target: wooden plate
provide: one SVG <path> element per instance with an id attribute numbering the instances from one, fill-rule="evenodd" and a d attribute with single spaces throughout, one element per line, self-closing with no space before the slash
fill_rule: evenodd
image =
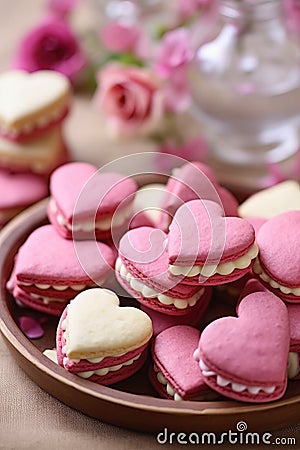
<path id="1" fill-rule="evenodd" d="M 44 324 L 45 334 L 43 338 L 31 341 L 23 334 L 18 325 L 18 318 L 25 310 L 16 306 L 12 297 L 5 288 L 13 263 L 14 257 L 19 247 L 33 229 L 46 222 L 46 199 L 25 211 L 12 221 L 0 234 L 0 261 L 1 283 L 0 306 L 0 328 L 7 346 L 18 364 L 36 384 L 52 395 L 66 404 L 88 415 L 112 424 L 141 431 L 160 432 L 166 427 L 169 431 L 182 432 L 192 432 L 236 430 L 236 424 L 240 421 L 245 421 L 251 431 L 269 431 L 299 422 L 300 410 L 300 382 L 290 382 L 288 391 L 282 400 L 266 404 L 247 404 L 230 401 L 198 402 L 178 402 L 156 398 L 147 378 L 147 367 L 128 380 L 111 387 L 100 386 L 68 373 L 43 355 L 42 350 L 55 347 L 55 332 L 57 319 L 51 318 Z"/>

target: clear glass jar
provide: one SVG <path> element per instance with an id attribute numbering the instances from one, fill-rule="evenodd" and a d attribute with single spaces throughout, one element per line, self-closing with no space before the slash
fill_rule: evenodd
<path id="1" fill-rule="evenodd" d="M 204 130 L 210 143 L 212 153 L 217 160 L 229 164 L 244 167 L 250 164 L 256 166 L 284 161 L 296 153 L 300 145 L 298 128 L 300 121 L 300 49 L 296 41 L 285 29 L 281 0 L 218 0 L 213 20 L 213 34 L 199 47 L 191 73 L 191 81 L 195 105 L 194 110 L 204 125 Z"/>

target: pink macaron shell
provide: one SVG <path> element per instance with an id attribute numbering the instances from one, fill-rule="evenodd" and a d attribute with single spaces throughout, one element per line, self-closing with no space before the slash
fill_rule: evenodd
<path id="1" fill-rule="evenodd" d="M 114 263 L 114 255 L 110 247 L 101 242 L 87 241 L 74 242 L 66 240 L 59 236 L 52 225 L 45 225 L 33 231 L 19 250 L 16 265 L 15 272 L 18 283 L 22 283 L 56 285 L 66 285 L 91 284 L 95 281 L 102 279 L 108 275 Z"/>
<path id="2" fill-rule="evenodd" d="M 262 267 L 269 277 L 281 285 L 290 288 L 300 288 L 300 254 L 299 250 L 300 242 L 300 211 L 289 211 L 276 216 L 265 223 L 260 229 L 257 235 L 257 241 L 259 248 L 259 260 Z M 300 297 L 293 294 L 285 294 L 279 289 L 270 287 L 269 283 L 264 282 L 265 286 L 285 301 L 290 302 L 300 303 Z"/>
<path id="3" fill-rule="evenodd" d="M 206 312 L 209 306 L 212 292 L 211 288 L 206 288 L 202 298 L 191 310 L 190 312 L 184 315 L 178 316 L 173 315 L 163 314 L 155 310 L 151 309 L 146 306 L 142 305 L 141 310 L 148 314 L 152 321 L 153 329 L 153 335 L 156 336 L 164 330 L 177 325 L 186 325 L 195 326 L 199 325 L 201 320 Z"/>
<path id="4" fill-rule="evenodd" d="M 255 231 L 255 235 L 257 235 L 258 232 L 262 226 L 263 225 L 267 222 L 267 219 L 265 219 L 258 217 L 255 217 L 251 218 L 246 218 L 246 219 L 253 227 Z"/>
<path id="5" fill-rule="evenodd" d="M 185 400 L 192 399 L 206 394 L 211 391 L 208 389 L 197 363 L 193 358 L 194 351 L 198 344 L 200 337 L 200 331 L 189 326 L 182 325 L 178 325 L 167 329 L 162 332 L 154 339 L 152 347 L 152 355 L 154 363 L 174 390 Z M 154 387 L 158 386 L 155 381 Z"/>
<path id="6" fill-rule="evenodd" d="M 128 231 L 121 239 L 119 247 L 119 256 L 127 269 L 135 278 L 140 279 L 147 286 L 159 292 L 176 298 L 180 298 L 184 299 L 193 296 L 201 287 L 195 287 L 185 286 L 180 283 L 171 281 L 168 275 L 168 255 L 166 247 L 166 243 L 167 235 L 161 230 L 149 227 L 140 227 L 140 228 Z"/>
<path id="7" fill-rule="evenodd" d="M 238 216 L 238 207 L 239 205 L 237 200 L 231 192 L 227 189 L 223 187 L 219 186 L 217 189 L 217 191 L 221 201 L 221 205 L 222 205 L 224 210 L 225 216 L 231 217 L 235 217 Z"/>
<path id="8" fill-rule="evenodd" d="M 77 223 L 81 221 L 89 220 L 93 220 L 113 214 L 121 203 L 123 207 L 127 203 L 132 201 L 137 188 L 135 181 L 123 175 L 115 173 L 103 173 L 91 164 L 79 162 L 73 162 L 60 167 L 52 174 L 50 182 L 50 192 L 64 218 L 71 224 L 73 219 Z"/>
<path id="9" fill-rule="evenodd" d="M 25 207 L 47 196 L 48 192 L 48 182 L 41 176 L 28 173 L 14 173 L 2 169 L 0 172 L 0 192 L 6 195 L 1 195 L 0 200 L 0 210 L 3 210 L 20 207 Z"/>
<path id="10" fill-rule="evenodd" d="M 148 352 L 149 351 L 145 350 L 140 357 L 130 365 L 126 366 L 126 365 L 117 371 L 108 372 L 108 374 L 104 376 L 93 375 L 87 380 L 106 386 L 110 386 L 116 383 L 120 382 L 129 378 L 142 369 L 147 360 Z"/>
<path id="11" fill-rule="evenodd" d="M 189 163 L 185 164 L 174 173 L 169 179 L 166 185 L 166 191 L 161 205 L 162 211 L 166 211 L 169 215 L 173 216 L 179 207 L 186 202 L 197 199 L 207 199 L 217 202 L 221 201 L 216 189 L 218 185 L 216 177 L 213 171 L 207 165 L 197 162 L 191 162 Z"/>
<path id="12" fill-rule="evenodd" d="M 48 303 L 44 303 L 42 299 L 34 298 L 31 296 L 21 288 L 19 286 L 15 286 L 13 290 L 13 296 L 18 304 L 21 303 L 22 305 L 34 310 L 55 316 L 59 318 L 68 301 L 62 302 L 57 301 L 52 301 Z"/>
<path id="13" fill-rule="evenodd" d="M 216 381 L 216 376 L 205 376 L 205 381 L 211 388 L 224 395 L 237 400 L 251 402 L 264 402 L 276 400 L 284 394 L 287 383 L 287 364 L 290 336 L 288 312 L 286 306 L 279 298 L 268 292 L 258 292 L 249 295 L 243 299 L 238 308 L 239 318 L 229 317 L 221 318 L 208 325 L 202 333 L 199 345 L 199 357 L 208 366 L 209 370 L 229 381 L 240 385 L 265 387 L 276 386 L 275 392 L 268 394 L 261 391 L 256 395 L 250 394 L 248 390 L 237 392 L 233 390 L 228 386 L 220 386 Z"/>
<path id="14" fill-rule="evenodd" d="M 208 201 L 194 200 L 180 207 L 176 213 L 170 228 L 170 232 L 168 238 L 168 251 L 170 264 L 184 267 L 197 265 L 201 266 L 219 264 L 232 261 L 246 254 L 254 244 L 255 240 L 255 233 L 253 228 L 246 220 L 235 217 L 226 217 L 222 216 L 222 210 L 220 206 L 213 202 Z M 178 277 L 182 278 L 182 283 L 194 285 L 200 282 L 204 285 L 216 285 L 239 279 L 247 273 L 252 266 L 254 261 L 251 261 L 248 267 L 241 269 L 236 268 L 232 273 L 225 275 L 216 274 L 208 278 L 202 276 L 188 277 L 169 275 L 172 280 Z"/>
<path id="15" fill-rule="evenodd" d="M 88 380 L 104 385 L 110 385 L 126 379 L 138 371 L 144 365 L 147 355 L 147 349 L 149 345 L 149 342 L 120 356 L 108 357 L 97 363 L 92 363 L 87 360 L 83 359 L 78 362 L 73 361 L 66 358 L 62 350 L 66 342 L 63 334 L 62 323 L 65 319 L 67 315 L 67 308 L 65 308 L 61 316 L 57 329 L 56 338 L 57 356 L 58 364 L 63 367 L 69 372 L 75 374 L 79 372 L 91 371 L 124 363 L 129 360 L 142 353 L 140 357 L 130 365 L 123 367 L 117 371 L 108 372 L 108 374 L 101 376 L 95 374 L 88 378 Z"/>
<path id="16" fill-rule="evenodd" d="M 239 298 L 239 300 L 238 305 L 242 300 L 243 298 L 251 294 L 258 292 L 270 292 L 260 281 L 253 277 L 249 274 L 249 277 L 240 293 Z"/>
<path id="17" fill-rule="evenodd" d="M 29 132 L 25 132 L 20 131 L 17 133 L 11 133 L 9 130 L 5 131 L 0 129 L 0 136 L 4 138 L 14 142 L 18 142 L 22 143 L 28 140 L 39 138 L 45 134 L 58 125 L 60 125 L 67 116 L 69 112 L 69 107 L 66 107 L 62 114 L 57 118 L 52 120 L 44 126 L 35 127 Z"/>
<path id="18" fill-rule="evenodd" d="M 190 264 L 195 265 L 221 263 L 231 261 L 245 255 L 253 245 L 255 241 L 255 233 L 253 228 L 246 220 L 235 217 L 224 217 L 220 206 L 214 202 L 208 201 L 195 200 L 185 204 L 177 211 L 170 228 L 170 232 L 168 238 L 168 251 L 170 263 L 185 266 Z"/>

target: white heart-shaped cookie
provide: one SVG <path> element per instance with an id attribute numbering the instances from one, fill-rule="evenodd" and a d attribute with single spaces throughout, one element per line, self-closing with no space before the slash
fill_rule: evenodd
<path id="1" fill-rule="evenodd" d="M 150 340 L 152 333 L 152 322 L 148 315 L 139 309 L 131 307 L 119 307 L 119 297 L 113 292 L 106 289 L 94 288 L 85 291 L 81 293 L 72 300 L 68 307 L 68 311 L 66 319 L 66 352 L 69 359 L 86 359 L 100 357 L 119 355 L 130 351 L 140 347 Z"/>
<path id="2" fill-rule="evenodd" d="M 0 124 L 7 127 L 17 127 L 25 121 L 50 114 L 53 109 L 66 107 L 66 102 L 68 102 L 70 97 L 70 84 L 67 78 L 62 74 L 48 70 L 38 71 L 30 74 L 26 72 L 17 70 L 12 70 L 0 74 Z"/>
<path id="3" fill-rule="evenodd" d="M 300 191 L 299 182 L 292 180 L 288 180 L 271 187 L 258 192 L 251 196 L 241 204 L 238 210 L 240 217 L 246 218 L 257 217 L 268 219 L 287 211 L 294 210 L 300 210 Z"/>

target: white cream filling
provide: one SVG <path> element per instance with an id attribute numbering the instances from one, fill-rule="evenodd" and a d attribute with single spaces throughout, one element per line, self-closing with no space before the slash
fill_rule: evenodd
<path id="1" fill-rule="evenodd" d="M 65 104 L 61 107 L 57 108 L 53 111 L 47 115 L 36 118 L 35 121 L 29 122 L 24 124 L 20 127 L 16 128 L 17 127 L 11 127 L 4 124 L 0 125 L 0 129 L 2 133 L 7 133 L 13 136 L 16 136 L 20 134 L 27 134 L 31 133 L 34 129 L 39 128 L 43 128 L 50 124 L 50 123 L 55 121 L 59 119 L 64 113 L 66 109 Z"/>
<path id="2" fill-rule="evenodd" d="M 80 291 L 86 288 L 88 286 L 83 284 L 79 285 L 54 285 L 42 284 L 38 284 L 22 282 L 18 282 L 19 285 L 28 286 L 34 286 L 38 288 L 38 289 L 45 290 L 52 288 L 55 290 L 60 291 L 64 291 L 68 289 L 69 288 L 75 291 Z M 95 285 L 91 285 L 90 287 L 94 286 Z"/>
<path id="3" fill-rule="evenodd" d="M 300 371 L 299 362 L 299 357 L 298 353 L 294 352 L 289 352 L 288 363 L 288 378 L 292 379 L 298 375 Z"/>
<path id="4" fill-rule="evenodd" d="M 75 223 L 69 224 L 62 215 L 58 213 L 57 204 L 56 206 L 55 202 L 53 198 L 50 202 L 50 207 L 52 211 L 55 215 L 57 221 L 59 225 L 65 227 L 71 231 L 79 231 L 90 232 L 96 229 L 97 230 L 105 231 L 109 230 L 113 226 L 115 227 L 122 226 L 131 215 L 132 213 L 132 205 L 126 207 L 118 210 L 117 212 L 112 215 L 96 221 L 92 220 L 87 221 L 74 224 Z"/>
<path id="5" fill-rule="evenodd" d="M 194 306 L 202 296 L 204 292 L 205 288 L 203 288 L 191 297 L 186 299 L 180 299 L 171 297 L 167 295 L 161 293 L 145 285 L 139 280 L 133 277 L 127 270 L 121 259 L 117 257 L 116 264 L 116 269 L 120 274 L 121 277 L 129 283 L 132 289 L 139 293 L 142 293 L 143 297 L 148 298 L 157 298 L 158 301 L 164 305 L 172 305 L 179 309 L 183 309 Z"/>
<path id="6" fill-rule="evenodd" d="M 208 265 L 200 266 L 196 265 L 192 266 L 187 266 L 169 265 L 169 271 L 174 275 L 183 275 L 186 277 L 194 277 L 200 275 L 207 277 L 210 277 L 216 274 L 224 275 L 228 275 L 232 273 L 235 269 L 244 269 L 248 267 L 251 263 L 252 259 L 256 258 L 258 252 L 258 248 L 255 243 L 246 254 L 232 261 L 227 262 L 216 265 Z"/>
<path id="7" fill-rule="evenodd" d="M 65 299 L 59 299 L 55 298 L 47 297 L 32 293 L 30 293 L 30 296 L 35 299 L 42 300 L 42 301 L 44 304 L 48 304 L 52 302 L 65 303 L 66 303 L 69 301 Z"/>
<path id="8" fill-rule="evenodd" d="M 138 359 L 140 358 L 141 354 L 141 353 L 139 354 L 133 358 L 121 364 L 108 367 L 99 369 L 92 371 L 79 372 L 75 373 L 82 378 L 89 378 L 94 375 L 103 376 L 107 375 L 110 372 L 114 372 L 120 370 L 122 367 L 131 365 L 132 364 Z"/>
<path id="9" fill-rule="evenodd" d="M 265 272 L 261 266 L 259 259 L 257 258 L 253 266 L 253 271 L 264 281 L 269 284 L 270 284 L 271 287 L 275 289 L 279 289 L 282 293 L 287 294 L 292 294 L 296 296 L 296 297 L 300 297 L 300 287 L 294 288 L 290 288 L 286 286 L 280 284 L 274 280 Z"/>
<path id="10" fill-rule="evenodd" d="M 156 365 L 154 365 L 154 370 L 156 374 L 157 380 L 158 380 L 160 384 L 164 385 L 167 393 L 176 401 L 182 401 L 183 399 L 172 387 L 167 381 L 163 374 L 160 372 Z"/>
<path id="11" fill-rule="evenodd" d="M 275 390 L 277 386 L 270 386 L 266 387 L 258 386 L 253 386 L 238 384 L 218 375 L 213 371 L 200 359 L 199 364 L 200 369 L 204 377 L 216 377 L 216 382 L 219 386 L 224 387 L 228 386 L 235 392 L 239 393 L 243 392 L 247 390 L 251 395 L 257 395 L 261 391 L 267 394 L 272 394 Z M 198 354 L 198 350 L 196 350 L 195 355 L 197 360 Z"/>

